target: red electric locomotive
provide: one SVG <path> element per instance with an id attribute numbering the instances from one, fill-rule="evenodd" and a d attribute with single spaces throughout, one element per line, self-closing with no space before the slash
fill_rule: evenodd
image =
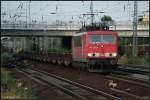
<path id="1" fill-rule="evenodd" d="M 86 68 L 87 66 L 89 70 L 92 71 L 96 71 L 98 69 L 102 69 L 98 71 L 103 71 L 107 69 L 107 72 L 110 69 L 114 69 L 117 65 L 118 46 L 118 34 L 115 32 L 107 30 L 96 30 L 98 31 L 93 31 L 81 32 L 74 35 L 72 41 L 72 63 L 75 64 L 79 63 L 82 67 Z"/>
<path id="2" fill-rule="evenodd" d="M 116 68 L 117 64 L 118 46 L 118 35 L 116 32 L 108 30 L 108 29 L 109 28 L 100 26 L 101 27 L 95 27 L 91 28 L 86 27 L 78 33 L 75 34 L 72 38 L 72 48 L 71 46 L 72 51 L 71 53 L 69 52 L 66 53 L 62 52 L 50 52 L 45 54 L 41 53 L 42 54 L 29 54 L 27 53 L 25 57 L 25 52 L 22 56 L 25 58 L 29 58 L 35 60 L 56 64 L 68 66 L 73 65 L 71 66 L 83 68 L 87 70 L 87 69 L 91 72 L 109 71 L 110 73 L 111 69 L 112 69 Z"/>

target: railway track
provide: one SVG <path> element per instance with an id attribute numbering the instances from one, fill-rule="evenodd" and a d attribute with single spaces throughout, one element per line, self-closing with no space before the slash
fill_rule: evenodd
<path id="1" fill-rule="evenodd" d="M 76 86 L 78 86 L 88 90 L 89 91 L 94 93 L 99 94 L 106 97 L 106 98 L 110 98 L 107 100 L 111 99 L 120 100 L 122 100 L 122 98 L 117 96 L 112 95 L 108 93 L 102 92 L 104 91 L 97 90 L 93 88 L 83 85 L 80 84 L 69 80 L 67 79 L 65 79 L 61 77 L 57 76 L 53 74 L 48 73 L 44 71 L 41 71 L 37 69 L 35 70 L 44 73 L 42 74 L 47 74 L 56 78 L 60 79 L 60 80 L 68 82 Z M 140 99 L 147 100 L 147 97 L 143 97 L 142 99 L 141 97 L 131 93 L 129 93 L 126 91 L 121 90 L 119 89 L 111 88 L 112 91 L 117 92 L 122 94 L 126 94 L 126 95 L 134 97 L 138 99 L 140 98 Z M 129 81 L 128 79 L 128 82 L 136 85 L 143 86 L 148 88 L 149 87 L 148 84 L 144 83 L 146 84 L 142 83 L 138 83 L 134 81 Z M 97 96 L 96 95 L 90 95 L 95 97 L 94 98 L 87 98 L 90 100 L 97 100 L 97 99 L 93 99 L 96 97 L 97 98 Z M 98 100 L 101 99 L 99 100 L 103 100 L 103 97 L 101 98 L 102 97 L 98 98 Z M 76 90 L 78 91 L 82 91 L 82 89 L 80 90 Z"/>
<path id="2" fill-rule="evenodd" d="M 148 81 L 149 80 L 144 80 L 132 77 L 128 76 L 119 75 L 113 74 L 110 75 L 112 76 L 105 76 L 110 79 L 114 79 L 122 81 L 127 82 L 131 84 L 137 85 L 149 88 Z"/>
<path id="3" fill-rule="evenodd" d="M 149 73 L 149 67 L 143 66 L 129 65 L 120 65 L 119 63 L 117 71 L 120 72 L 118 71 L 123 72 L 125 72 L 129 74 L 131 73 L 134 74 L 132 73 L 137 74 L 148 75 Z"/>
<path id="4" fill-rule="evenodd" d="M 97 91 L 99 91 L 101 96 L 104 96 L 105 99 L 105 97 L 109 98 L 108 100 L 111 98 L 112 99 L 112 98 L 111 96 L 117 97 L 113 100 L 117 100 L 121 99 L 122 96 L 120 96 L 123 95 L 130 96 L 137 99 L 138 100 L 149 100 L 149 97 L 145 96 L 142 97 L 137 95 L 133 93 L 128 92 L 123 89 L 111 88 L 109 89 L 115 93 L 107 93 L 106 91 L 106 93 L 102 91 L 98 90 L 96 90 Z M 136 85 L 141 87 L 148 88 L 149 88 L 147 83 L 143 83 L 143 81 L 141 80 L 137 82 L 136 78 L 135 80 L 130 79 L 132 78 L 127 78 L 126 76 L 122 77 L 124 76 L 116 76 L 112 75 L 114 76 L 107 76 L 107 79 L 118 80 L 126 83 L 127 84 L 131 84 L 136 86 Z M 20 63 L 16 64 L 19 66 L 23 66 L 24 67 L 30 68 L 37 65 L 32 64 L 20 64 L 22 63 L 18 64 Z M 40 72 L 41 73 L 45 74 L 46 75 L 51 75 L 50 73 L 42 70 L 40 68 L 40 70 L 33 68 L 35 69 L 31 69 L 34 70 L 32 73 L 36 70 Z M 74 83 L 78 86 L 78 84 L 80 83 L 76 83 L 69 80 L 67 80 L 67 82 L 71 82 L 71 84 L 75 84 Z M 91 88 L 90 87 L 90 91 L 94 92 L 95 94 L 95 90 L 95 89 Z M 80 85 L 79 86 L 80 87 L 82 86 L 84 88 L 88 86 Z M 110 97 L 110 98 L 105 94 L 111 95 Z M 61 78 L 59 79 L 64 80 L 65 80 L 67 79 Z M 119 96 L 120 95 L 113 95 L 115 94 L 122 94 Z M 92 100 L 98 100 L 93 98 L 92 98 Z M 54 75 L 52 75 L 52 76 L 56 76 Z M 55 77 L 58 78 L 58 76 Z M 132 90 L 135 88 L 131 89 Z M 29 72 L 28 70 L 27 72 Z M 36 76 L 38 76 L 37 74 Z M 44 81 L 43 79 L 42 81 Z M 69 88 L 68 90 L 70 90 Z M 79 91 L 81 91 L 80 89 Z M 116 99 L 117 98 L 119 99 Z"/>
<path id="5" fill-rule="evenodd" d="M 118 70 L 120 71 L 116 70 L 114 71 L 110 74 L 110 75 L 114 77 L 121 78 L 123 79 L 130 80 L 143 83 L 148 83 L 149 78 L 148 75 L 139 74 L 131 73 L 130 71 L 130 73 L 126 71 L 121 70 L 123 71 Z"/>
<path id="6" fill-rule="evenodd" d="M 30 75 L 30 77 L 34 77 L 33 78 L 43 82 L 44 84 L 44 82 L 52 85 L 58 88 L 67 94 L 68 94 L 78 99 L 79 100 L 122 100 L 120 99 L 122 98 L 118 97 L 112 95 L 99 90 L 97 90 L 87 86 L 74 82 L 67 79 L 65 79 L 61 77 L 57 76 L 53 74 L 47 73 L 47 72 L 36 69 L 32 69 L 24 68 L 26 69 L 19 68 L 17 67 L 18 70 L 27 75 Z"/>
<path id="7" fill-rule="evenodd" d="M 149 70 L 147 66 L 137 66 L 133 65 L 135 66 L 131 65 L 124 65 L 118 64 L 118 68 L 116 69 L 114 69 L 116 70 L 112 72 L 116 74 L 121 74 L 125 75 L 132 74 L 147 75 L 149 74 Z M 46 62 L 46 59 L 42 60 L 42 57 L 41 57 L 37 59 L 36 60 L 33 56 L 33 59 L 32 57 L 30 58 L 29 56 L 30 60 L 44 62 Z M 93 70 L 89 70 L 89 72 L 100 72 L 102 71 L 95 70 L 91 69 Z M 51 63 L 56 64 L 57 61 L 55 59 L 55 63 L 53 62 Z M 67 55 L 70 56 L 70 54 Z M 146 76 L 147 80 L 148 80 L 148 79 Z M 79 68 L 78 66 L 77 68 Z M 61 60 L 60 61 L 61 63 Z"/>
<path id="8" fill-rule="evenodd" d="M 149 78 L 147 74 L 148 74 L 149 70 L 148 72 L 148 69 L 143 69 L 143 71 L 141 67 L 141 71 L 139 68 L 138 70 L 133 68 L 127 67 L 123 68 L 125 67 L 119 67 L 119 68 L 113 71 L 112 72 L 109 77 L 110 78 L 116 78 L 116 79 L 125 81 L 136 85 L 142 86 L 149 87 L 148 82 Z"/>

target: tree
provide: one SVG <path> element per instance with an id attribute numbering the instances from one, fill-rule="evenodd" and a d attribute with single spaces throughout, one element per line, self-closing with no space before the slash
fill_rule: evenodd
<path id="1" fill-rule="evenodd" d="M 101 19 L 102 22 L 108 22 L 112 21 L 112 20 L 111 16 L 108 16 L 104 15 Z"/>

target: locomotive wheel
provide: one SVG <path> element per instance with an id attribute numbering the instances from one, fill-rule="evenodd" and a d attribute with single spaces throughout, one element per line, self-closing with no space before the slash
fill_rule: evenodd
<path id="1" fill-rule="evenodd" d="M 45 62 L 46 61 L 44 57 L 42 61 L 43 62 Z"/>
<path id="2" fill-rule="evenodd" d="M 46 59 L 45 58 L 41 61 L 46 62 Z"/>
<path id="3" fill-rule="evenodd" d="M 64 60 L 64 64 L 65 66 L 69 66 L 71 62 L 69 61 L 71 60 Z"/>
<path id="4" fill-rule="evenodd" d="M 52 59 L 52 63 L 55 64 L 56 64 L 56 60 L 54 59 Z"/>
<path id="5" fill-rule="evenodd" d="M 50 63 L 52 61 L 49 59 L 47 59 L 47 62 Z"/>
<path id="6" fill-rule="evenodd" d="M 42 62 L 43 62 L 43 59 L 42 58 L 38 58 L 39 61 Z"/>
<path id="7" fill-rule="evenodd" d="M 57 61 L 58 65 L 60 65 L 64 62 L 63 61 L 62 59 L 58 59 Z"/>
<path id="8" fill-rule="evenodd" d="M 40 59 L 36 59 L 41 62 L 44 60 Z"/>
<path id="9" fill-rule="evenodd" d="M 47 62 L 47 58 L 46 59 L 45 57 L 44 62 Z"/>

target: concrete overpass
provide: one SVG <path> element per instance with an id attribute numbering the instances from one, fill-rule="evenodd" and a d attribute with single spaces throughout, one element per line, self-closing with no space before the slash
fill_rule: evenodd
<path id="1" fill-rule="evenodd" d="M 5 36 L 16 37 L 16 36 L 23 37 L 33 36 L 37 37 L 38 36 L 59 37 L 66 37 L 70 36 L 69 37 L 74 35 L 75 33 L 79 31 L 80 27 L 76 26 L 43 26 L 45 25 L 38 26 L 30 25 L 30 27 L 21 26 L 17 25 L 19 26 L 7 25 L 2 25 L 1 34 L 1 36 Z M 114 26 L 116 27 L 112 27 L 109 29 L 117 32 L 118 32 L 120 37 L 131 37 L 133 34 L 132 26 Z M 138 37 L 149 37 L 149 27 L 140 27 L 142 26 L 138 27 Z"/>
<path id="2" fill-rule="evenodd" d="M 1 33 L 1 37 L 10 37 L 12 38 L 8 39 L 2 43 L 5 46 L 13 49 L 14 52 L 16 52 L 21 49 L 23 50 L 30 51 L 31 51 L 33 47 L 37 49 L 41 50 L 45 52 L 48 52 L 49 48 L 61 47 L 61 43 L 65 42 L 68 43 L 70 37 L 78 31 L 79 31 L 79 27 L 75 26 L 74 27 L 72 26 L 46 26 L 42 25 L 44 26 L 35 26 L 27 27 L 17 26 L 13 27 L 7 26 L 2 26 Z M 132 37 L 133 32 L 132 27 L 132 26 L 125 27 L 119 26 L 115 27 L 111 27 L 110 29 L 118 32 L 120 37 Z M 149 28 L 146 28 L 138 27 L 138 37 L 149 37 Z M 53 38 L 53 37 L 57 37 L 58 38 Z M 61 38 L 62 37 L 64 38 Z"/>
<path id="3" fill-rule="evenodd" d="M 71 36 L 77 32 L 79 30 L 27 30 L 13 29 L 2 29 L 1 32 L 1 36 L 5 36 L 16 37 L 17 36 L 21 37 L 24 36 L 22 37 L 27 36 L 25 37 L 32 36 L 36 36 L 34 37 L 41 36 L 49 36 L 60 37 Z"/>

